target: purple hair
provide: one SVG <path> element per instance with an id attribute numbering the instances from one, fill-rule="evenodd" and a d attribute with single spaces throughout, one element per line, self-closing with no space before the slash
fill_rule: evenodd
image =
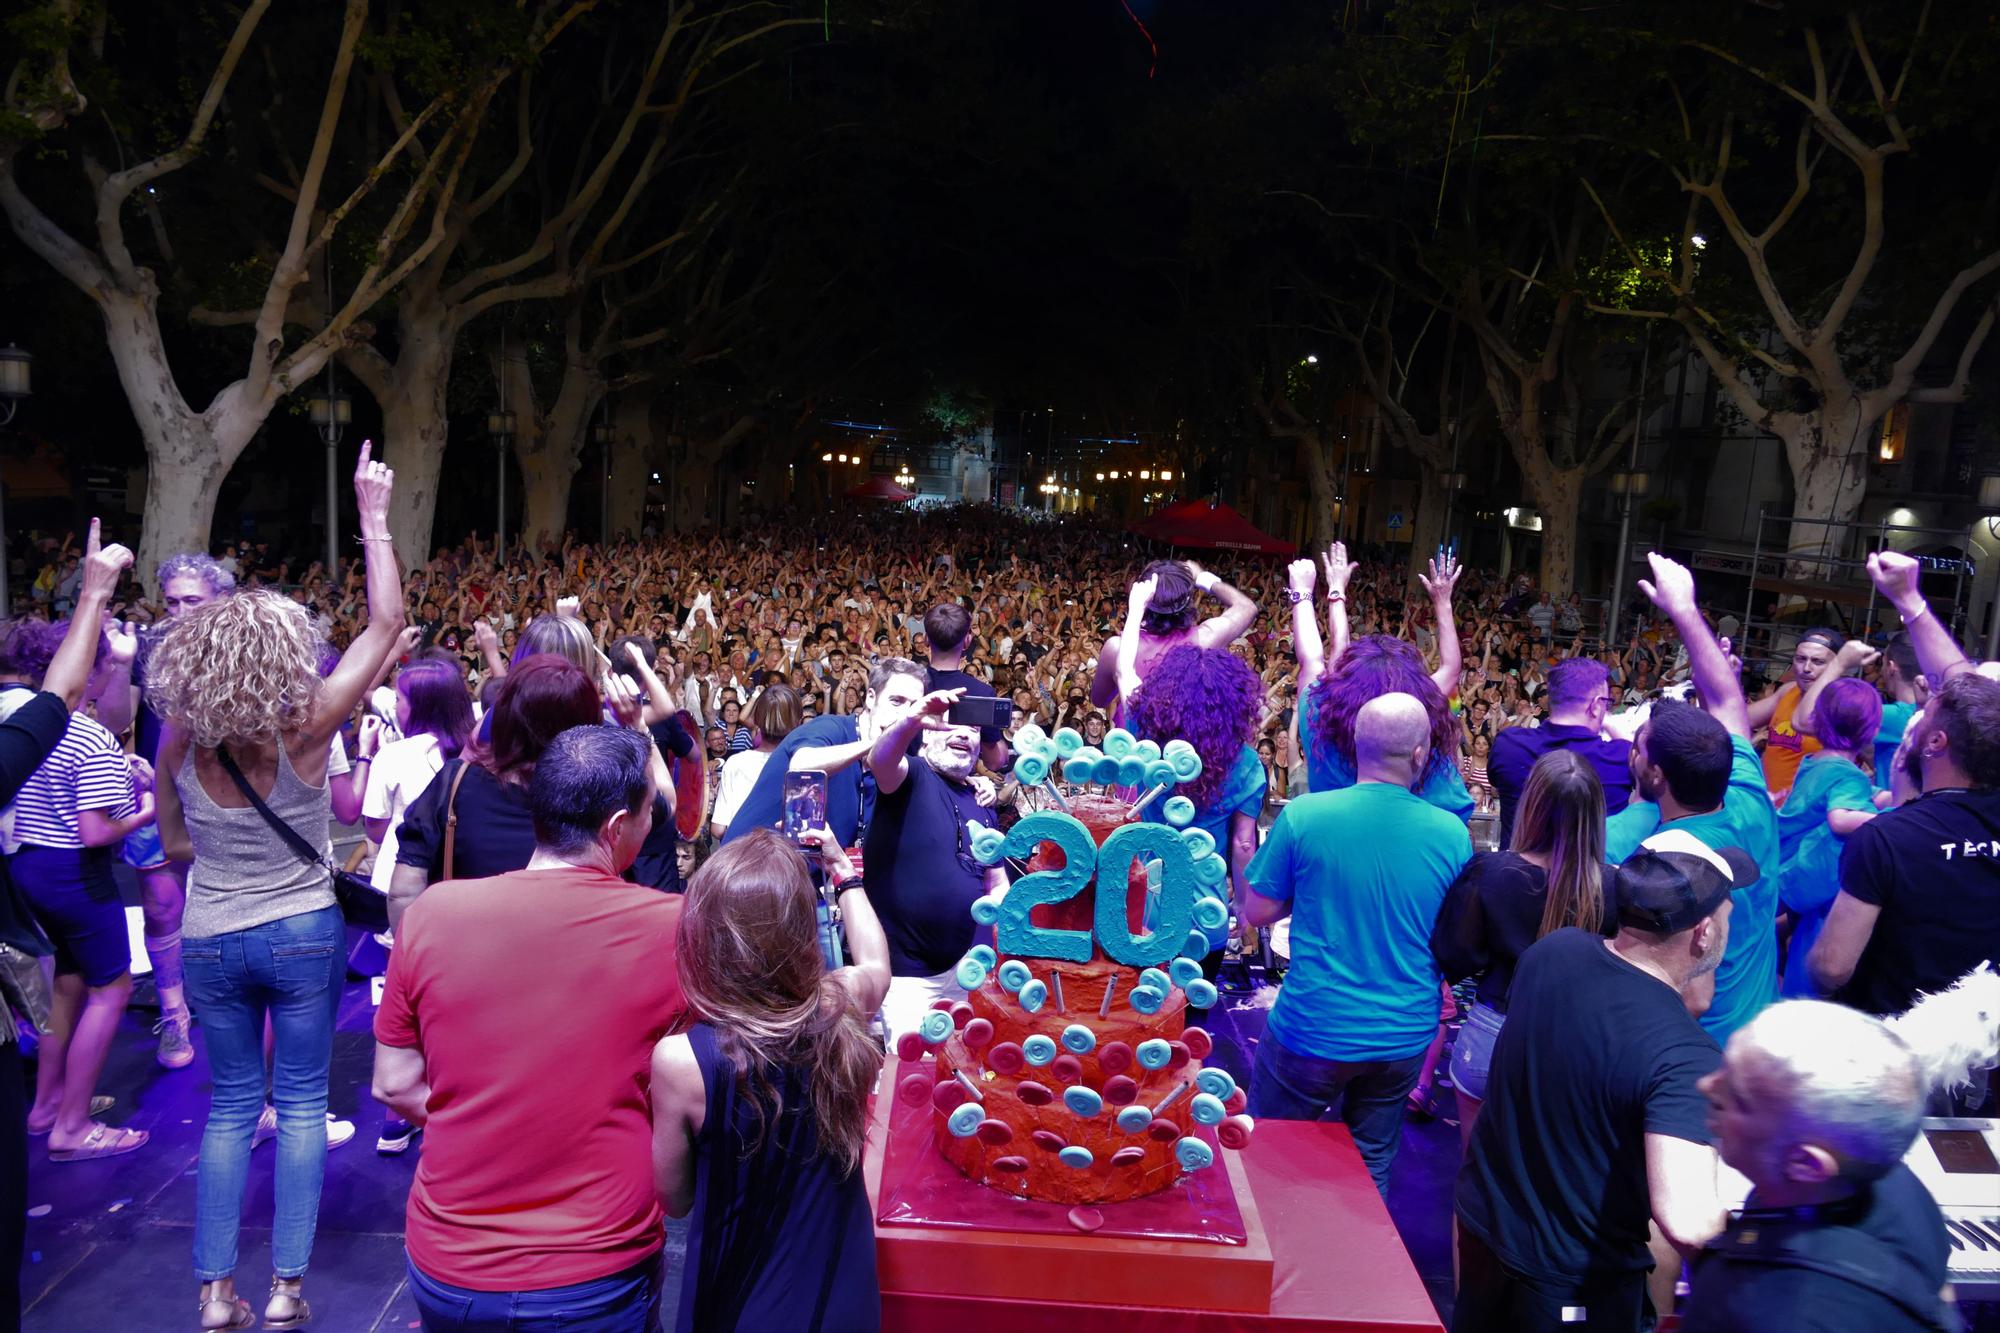
<path id="1" fill-rule="evenodd" d="M 1230 651 L 1184 645 L 1171 649 L 1153 666 L 1131 703 L 1134 734 L 1159 740 L 1184 737 L 1195 749 L 1204 764 L 1199 778 L 1180 789 L 1201 810 L 1218 798 L 1243 748 L 1253 736 L 1262 706 L 1263 688 L 1255 672 Z"/>
<path id="2" fill-rule="evenodd" d="M 1820 742 L 1827 749 L 1850 753 L 1859 752 L 1871 746 L 1880 726 L 1882 711 L 1881 697 L 1874 686 L 1856 677 L 1844 677 L 1827 684 L 1814 707 L 1814 723 Z"/>
<path id="3" fill-rule="evenodd" d="M 1414 645 L 1389 635 L 1366 635 L 1352 641 L 1335 667 L 1312 686 L 1315 711 L 1313 723 L 1317 741 L 1336 750 L 1351 766 L 1356 762 L 1353 729 L 1356 716 L 1366 701 L 1390 693 L 1409 693 L 1422 703 L 1430 719 L 1431 747 L 1423 778 L 1456 761 L 1460 730 L 1446 699 L 1432 679 Z"/>
<path id="4" fill-rule="evenodd" d="M 70 622 L 66 620 L 54 622 L 31 618 L 22 618 L 8 622 L 0 632 L 0 673 L 23 676 L 39 685 L 67 634 Z M 93 665 L 101 663 L 109 645 L 101 632 L 94 652 Z"/>

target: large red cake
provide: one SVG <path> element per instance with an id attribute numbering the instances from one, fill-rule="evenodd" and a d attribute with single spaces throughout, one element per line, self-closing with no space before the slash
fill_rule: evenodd
<path id="1" fill-rule="evenodd" d="M 921 1048 L 935 1057 L 929 1064 L 906 1063 L 904 1097 L 930 1096 L 944 1156 L 969 1178 L 1003 1192 L 1059 1203 L 1092 1204 L 1130 1199 L 1169 1188 L 1187 1168 L 1176 1149 L 1192 1135 L 1196 1079 L 1211 1045 L 1205 1031 L 1185 1028 L 1186 994 L 1178 985 L 1168 987 L 1156 1012 L 1143 1013 L 1129 1003 L 1145 969 L 1121 964 L 1106 956 L 1094 943 L 1088 962 L 998 955 L 986 978 L 954 1007 L 951 1035 Z M 1036 927 L 1090 931 L 1103 878 L 1066 902 L 1036 906 L 1030 917 Z M 1113 830 L 1133 819 L 1124 800 L 1077 795 L 1070 808 L 1100 846 Z M 1216 1129 L 1225 1145 L 1238 1147 L 1250 1131 L 1242 1091 L 1230 1085 L 1221 1100 L 1232 1117 Z M 1136 930 L 1144 910 L 1146 875 L 1136 861 L 1118 883 L 1126 891 L 1128 915 Z M 1047 999 L 1033 1013 L 1020 1001 L 1020 966 L 1047 987 Z M 1028 864 L 1030 871 L 1062 867 L 1063 851 L 1045 841 Z M 1167 1044 L 1166 1064 L 1147 1070 L 1136 1055 L 1148 1040 Z M 1149 1123 L 1120 1126 L 1117 1113 L 1137 1104 L 1156 1112 Z M 973 1114 L 962 1108 L 977 1097 L 977 1130 L 964 1134 Z M 1228 1078 L 1218 1070 L 1203 1082 L 1218 1091 Z M 949 1128 L 952 1115 L 960 1115 L 959 1134 Z M 1199 1160 L 1206 1145 L 1186 1150 Z"/>

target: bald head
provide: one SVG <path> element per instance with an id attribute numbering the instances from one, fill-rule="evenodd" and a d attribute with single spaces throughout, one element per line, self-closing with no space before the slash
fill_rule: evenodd
<path id="1" fill-rule="evenodd" d="M 1409 787 L 1429 756 L 1430 719 L 1421 701 L 1408 693 L 1389 693 L 1369 700 L 1360 709 L 1354 721 L 1354 738 L 1358 775 L 1363 781 L 1386 781 Z"/>

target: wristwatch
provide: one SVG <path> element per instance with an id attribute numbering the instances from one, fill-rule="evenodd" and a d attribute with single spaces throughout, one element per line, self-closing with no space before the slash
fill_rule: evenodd
<path id="1" fill-rule="evenodd" d="M 1284 590 L 1284 594 L 1289 604 L 1296 606 L 1306 599 L 1308 594 L 1301 593 L 1295 589 L 1288 588 Z"/>

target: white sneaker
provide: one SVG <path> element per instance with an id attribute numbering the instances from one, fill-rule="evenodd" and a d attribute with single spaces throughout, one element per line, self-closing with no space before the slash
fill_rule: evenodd
<path id="1" fill-rule="evenodd" d="M 327 1125 L 327 1146 L 329 1150 L 342 1146 L 353 1139 L 357 1129 L 352 1121 L 339 1119 L 329 1112 L 326 1117 Z M 277 1122 L 275 1108 L 267 1105 L 263 1109 L 253 1136 L 252 1149 L 275 1138 L 277 1133 Z"/>

